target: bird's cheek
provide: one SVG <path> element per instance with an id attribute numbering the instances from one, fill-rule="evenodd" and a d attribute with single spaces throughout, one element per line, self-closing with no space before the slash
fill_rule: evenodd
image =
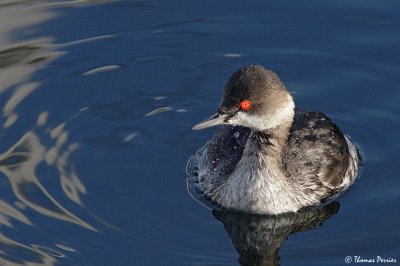
<path id="1" fill-rule="evenodd" d="M 234 116 L 230 117 L 227 121 L 227 124 L 236 125 L 243 125 L 243 121 L 244 122 L 240 112 L 236 113 Z"/>
<path id="2" fill-rule="evenodd" d="M 233 125 L 235 124 L 235 118 L 233 117 L 231 117 L 225 120 L 225 122 L 226 124 Z"/>

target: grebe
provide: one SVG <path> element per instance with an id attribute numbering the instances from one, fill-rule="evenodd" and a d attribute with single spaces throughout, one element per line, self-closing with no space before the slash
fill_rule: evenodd
<path id="1" fill-rule="evenodd" d="M 225 208 L 254 213 L 269 214 L 278 214 L 288 212 L 295 212 L 304 207 L 319 205 L 336 197 L 352 185 L 358 175 L 360 156 L 355 145 L 324 113 L 296 110 L 292 96 L 276 74 L 259 66 L 247 66 L 234 73 L 229 79 L 224 89 L 222 100 L 216 113 L 207 120 L 192 127 L 196 130 L 218 125 L 222 125 L 207 144 L 198 161 L 198 181 L 201 189 L 209 199 Z"/>

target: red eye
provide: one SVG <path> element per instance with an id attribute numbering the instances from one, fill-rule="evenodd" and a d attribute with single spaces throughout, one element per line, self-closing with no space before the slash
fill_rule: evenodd
<path id="1" fill-rule="evenodd" d="M 248 100 L 243 100 L 240 104 L 240 109 L 247 111 L 248 110 L 251 108 L 251 102 Z"/>

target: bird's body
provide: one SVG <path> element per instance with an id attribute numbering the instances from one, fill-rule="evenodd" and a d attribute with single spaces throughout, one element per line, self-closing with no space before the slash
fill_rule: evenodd
<path id="1" fill-rule="evenodd" d="M 258 66 L 250 66 L 240 70 L 231 77 L 226 86 L 224 96 L 217 113 L 208 121 L 198 124 L 195 129 L 207 127 L 216 123 L 223 124 L 207 144 L 199 159 L 198 177 L 201 190 L 213 201 L 226 208 L 255 213 L 277 214 L 287 212 L 294 212 L 304 207 L 318 205 L 337 196 L 348 188 L 354 181 L 358 172 L 359 155 L 355 146 L 328 117 L 321 113 L 296 110 L 291 96 L 276 74 Z M 246 105 L 241 104 L 246 101 Z"/>

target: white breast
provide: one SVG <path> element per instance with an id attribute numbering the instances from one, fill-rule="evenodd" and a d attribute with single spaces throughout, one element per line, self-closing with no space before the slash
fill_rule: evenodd
<path id="1" fill-rule="evenodd" d="M 302 207 L 296 197 L 296 189 L 289 183 L 284 175 L 279 171 L 280 167 L 276 165 L 275 160 L 266 156 L 261 156 L 253 145 L 251 140 L 248 140 L 243 156 L 236 168 L 226 182 L 210 191 L 210 197 L 216 202 L 224 207 L 256 213 L 263 213 L 276 214 L 284 212 L 293 212 L 298 210 Z"/>

